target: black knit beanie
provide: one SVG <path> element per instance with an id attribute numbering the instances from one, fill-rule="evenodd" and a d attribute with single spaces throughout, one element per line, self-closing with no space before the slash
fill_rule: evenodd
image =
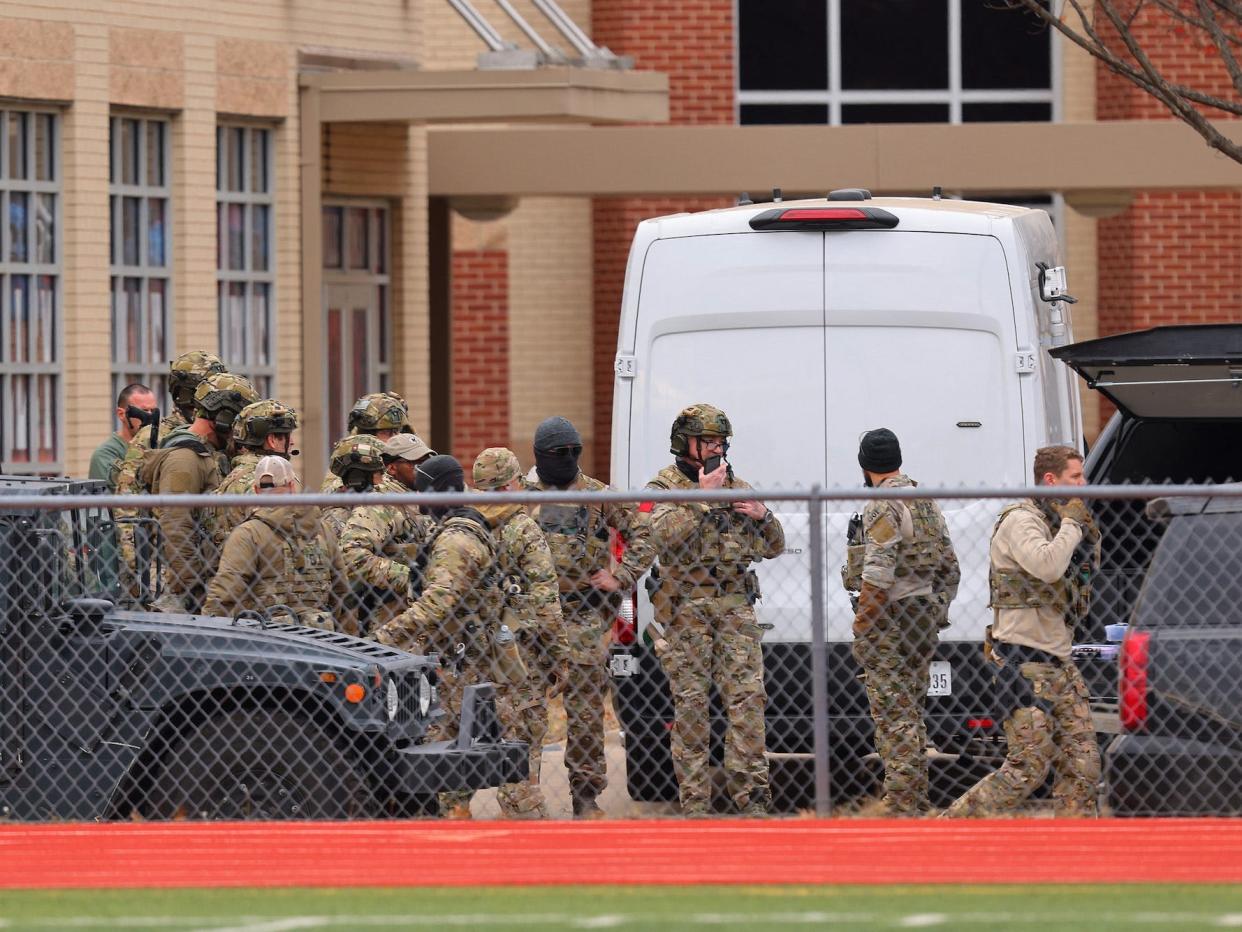
<path id="1" fill-rule="evenodd" d="M 865 471 L 880 474 L 896 471 L 902 465 L 902 455 L 898 439 L 892 431 L 886 428 L 880 428 L 865 432 L 860 441 L 858 459 L 859 464 Z"/>

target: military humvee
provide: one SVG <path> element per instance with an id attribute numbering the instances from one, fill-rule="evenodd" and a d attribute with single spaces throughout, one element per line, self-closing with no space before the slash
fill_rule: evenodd
<path id="1" fill-rule="evenodd" d="M 20 498 L 105 495 L 105 482 L 0 477 L 0 819 L 333 819 L 434 814 L 437 791 L 493 786 L 526 778 L 526 745 L 502 740 L 490 683 L 468 688 L 457 740 L 429 742 L 428 726 L 443 714 L 436 697 L 437 658 L 412 655 L 349 636 L 272 621 L 262 612 L 232 619 L 150 613 L 127 601 L 118 584 L 116 523 L 107 507 L 31 507 Z"/>

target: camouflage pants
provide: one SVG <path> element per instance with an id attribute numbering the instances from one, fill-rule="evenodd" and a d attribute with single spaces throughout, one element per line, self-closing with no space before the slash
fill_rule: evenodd
<path id="1" fill-rule="evenodd" d="M 552 667 L 549 654 L 536 640 L 524 637 L 519 646 L 528 675 L 523 683 L 503 689 L 498 700 L 498 710 L 508 737 L 529 743 L 529 778 L 527 782 L 506 784 L 498 790 L 498 800 L 502 813 L 510 818 L 546 818 L 548 814 L 542 793 L 539 788 L 542 751 L 548 728 L 548 712 L 547 695 Z"/>
<path id="2" fill-rule="evenodd" d="M 728 792 L 738 810 L 766 809 L 770 803 L 769 773 L 765 750 L 765 694 L 760 630 L 751 607 L 739 595 L 688 601 L 681 606 L 666 633 L 667 646 L 659 658 L 669 681 L 675 708 L 675 719 L 671 735 L 672 754 L 683 813 L 690 815 L 708 814 L 711 805 L 710 752 L 710 689 L 715 684 L 727 717 L 724 758 Z"/>
<path id="3" fill-rule="evenodd" d="M 581 601 L 562 600 L 569 654 L 563 700 L 567 721 L 567 732 L 564 758 L 572 794 L 598 795 L 607 785 L 604 724 L 604 707 L 608 699 L 610 684 L 603 638 L 612 622 L 612 614 L 605 608 L 594 608 Z"/>
<path id="4" fill-rule="evenodd" d="M 884 767 L 883 804 L 893 815 L 916 815 L 931 808 L 928 796 L 927 732 L 924 715 L 929 678 L 928 666 L 935 652 L 943 609 L 920 597 L 911 597 L 889 605 L 880 619 L 854 640 L 853 653 L 864 672 L 866 689 L 875 730 L 875 745 Z"/>
<path id="5" fill-rule="evenodd" d="M 1039 706 L 1015 709 L 1004 723 L 1009 752 L 1001 768 L 979 781 L 946 811 L 945 817 L 981 817 L 1001 815 L 1013 810 L 1044 782 L 1051 767 L 1055 772 L 1053 795 L 1056 814 L 1060 817 L 1093 817 L 1097 815 L 1097 785 L 1101 775 L 1101 762 L 1090 711 L 1088 690 L 1073 662 L 1061 664 L 1030 662 L 1021 664 L 1020 673 L 1030 683 Z"/>

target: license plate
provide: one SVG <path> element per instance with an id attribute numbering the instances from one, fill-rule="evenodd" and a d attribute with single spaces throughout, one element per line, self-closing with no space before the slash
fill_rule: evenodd
<path id="1" fill-rule="evenodd" d="M 635 676 L 639 671 L 638 658 L 632 654 L 624 653 L 615 653 L 610 656 L 610 673 L 613 677 L 626 678 Z"/>
<path id="2" fill-rule="evenodd" d="M 947 661 L 932 661 L 929 665 L 929 687 L 927 691 L 927 696 L 950 696 L 952 692 L 952 682 L 951 663 Z"/>

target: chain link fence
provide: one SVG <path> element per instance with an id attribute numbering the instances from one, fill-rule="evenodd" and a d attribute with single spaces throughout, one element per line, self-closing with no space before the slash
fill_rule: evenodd
<path id="1" fill-rule="evenodd" d="M 821 815 L 1092 815 L 1235 814 L 1242 804 L 1242 495 L 1237 487 L 1091 487 L 1088 519 L 1064 504 L 1079 489 L 723 491 L 107 497 L 101 482 L 4 478 L 0 493 L 0 815 L 9 819 L 365 819 L 390 817 L 633 818 L 811 812 Z M 998 513 L 1029 492 L 1032 501 L 1011 514 L 1026 525 L 994 535 Z M 927 530 L 942 513 L 948 544 Z"/>

